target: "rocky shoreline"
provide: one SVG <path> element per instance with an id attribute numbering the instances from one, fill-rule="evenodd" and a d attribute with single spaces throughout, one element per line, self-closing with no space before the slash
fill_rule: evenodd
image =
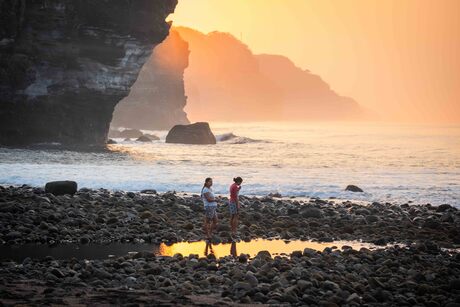
<path id="1" fill-rule="evenodd" d="M 157 256 L 150 252 L 133 253 L 123 257 L 100 260 L 55 259 L 48 257 L 41 259 L 26 258 L 23 262 L 5 261 L 0 264 L 0 305 L 30 304 L 35 305 L 165 305 L 239 305 L 244 304 L 342 306 L 370 305 L 375 306 L 460 306 L 460 253 L 442 248 L 457 248 L 459 243 L 460 211 L 448 205 L 434 206 L 426 205 L 358 204 L 348 201 L 315 199 L 303 200 L 269 197 L 241 197 L 244 204 L 239 232 L 244 241 L 265 237 L 280 237 L 285 240 L 312 239 L 321 241 L 344 240 L 361 240 L 380 245 L 399 243 L 394 246 L 376 250 L 343 248 L 339 249 L 327 248 L 321 252 L 310 249 L 294 252 L 287 257 L 273 256 L 262 250 L 254 259 L 244 254 L 234 257 L 228 256 L 217 259 L 211 254 L 201 258 L 196 255 Z M 170 193 L 158 194 L 153 190 L 142 193 L 81 189 L 74 195 L 53 196 L 40 188 L 23 187 L 0 187 L 0 239 L 3 244 L 18 246 L 22 244 L 102 244 L 112 242 L 172 242 L 202 239 L 203 208 L 199 196 Z M 213 240 L 216 244 L 229 241 L 228 210 L 225 204 L 218 209 L 221 224 Z M 222 197 L 218 201 L 223 204 L 227 200 Z"/>
<path id="2" fill-rule="evenodd" d="M 264 250 L 251 260 L 243 254 L 236 258 L 229 256 L 217 259 L 211 254 L 200 258 L 194 255 L 176 255 L 172 257 L 159 257 L 147 252 L 102 260 L 54 260 L 51 256 L 41 260 L 27 258 L 22 263 L 10 262 L 1 262 L 0 303 L 3 307 L 17 304 L 98 306 L 103 304 L 136 306 L 151 305 L 193 305 L 206 306 L 217 305 L 224 306 L 246 304 L 333 306 L 443 306 L 454 307 L 460 305 L 460 253 L 452 254 L 441 250 L 435 245 L 428 249 L 420 245 L 407 248 L 394 247 L 372 251 L 363 248 L 359 251 L 351 249 L 335 250 L 327 248 L 321 253 L 310 249 L 294 252 L 288 257 L 272 256 Z"/>
<path id="3" fill-rule="evenodd" d="M 0 187 L 0 243 L 11 245 L 29 243 L 53 244 L 73 243 L 147 242 L 152 243 L 190 241 L 203 240 L 202 226 L 203 220 L 203 205 L 198 195 L 180 195 L 173 192 L 158 194 L 153 190 L 140 193 L 116 191 L 81 189 L 73 196 L 69 195 L 54 196 L 40 188 L 25 185 L 20 187 Z M 360 240 L 380 245 L 391 243 L 406 244 L 429 241 L 446 248 L 458 247 L 460 243 L 460 211 L 449 205 L 434 206 L 428 205 L 397 205 L 376 203 L 368 204 L 359 204 L 348 201 L 315 199 L 305 200 L 286 199 L 268 196 L 251 198 L 242 196 L 243 208 L 240 218 L 239 232 L 242 240 L 247 241 L 257 238 L 281 238 L 287 240 L 299 239 L 304 240 L 311 239 L 326 242 L 337 240 Z M 225 197 L 219 197 L 218 213 L 220 220 L 216 235 L 213 243 L 230 242 L 228 222 L 229 215 Z"/>

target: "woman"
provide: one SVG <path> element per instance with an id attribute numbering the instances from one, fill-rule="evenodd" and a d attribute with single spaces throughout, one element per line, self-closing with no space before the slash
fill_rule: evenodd
<path id="1" fill-rule="evenodd" d="M 238 225 L 239 212 L 240 208 L 239 197 L 239 191 L 240 191 L 243 180 L 241 177 L 235 177 L 237 178 L 233 178 L 234 183 L 231 185 L 229 190 L 230 192 L 229 208 L 231 217 L 230 218 L 230 225 L 232 234 L 232 238 L 235 238 Z"/>
<path id="2" fill-rule="evenodd" d="M 213 183 L 212 178 L 206 178 L 204 185 L 201 192 L 201 197 L 203 201 L 205 211 L 204 230 L 207 240 L 210 240 L 213 232 L 217 225 L 217 214 L 216 210 L 217 208 L 217 203 L 213 192 L 211 187 Z"/>

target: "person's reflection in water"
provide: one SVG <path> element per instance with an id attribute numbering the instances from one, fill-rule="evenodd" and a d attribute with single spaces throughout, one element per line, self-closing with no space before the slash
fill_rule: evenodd
<path id="1" fill-rule="evenodd" d="M 231 244 L 230 254 L 234 257 L 237 257 L 236 242 L 234 241 L 232 241 Z"/>
<path id="2" fill-rule="evenodd" d="M 214 253 L 211 242 L 207 240 L 206 242 L 205 240 L 206 244 L 206 245 L 204 253 L 205 256 L 208 256 L 208 254 L 213 254 L 214 256 Z"/>

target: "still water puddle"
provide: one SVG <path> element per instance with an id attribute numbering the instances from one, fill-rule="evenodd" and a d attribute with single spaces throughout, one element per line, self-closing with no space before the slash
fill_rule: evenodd
<path id="1" fill-rule="evenodd" d="M 249 242 L 243 242 L 220 244 L 211 244 L 204 241 L 194 242 L 184 242 L 172 244 L 139 244 L 113 243 L 105 245 L 87 244 L 89 245 L 60 245 L 53 247 L 46 245 L 42 245 L 28 244 L 20 246 L 0 246 L 0 261 L 10 260 L 21 261 L 28 257 L 33 258 L 43 258 L 47 256 L 51 256 L 56 259 L 104 259 L 110 257 L 117 257 L 126 255 L 133 252 L 147 251 L 152 252 L 158 256 L 172 256 L 179 253 L 185 256 L 192 254 L 196 254 L 202 257 L 213 253 L 217 258 L 228 256 L 237 256 L 241 254 L 247 254 L 253 257 L 260 251 L 265 250 L 269 251 L 273 256 L 280 255 L 288 255 L 294 251 L 302 251 L 306 248 L 310 248 L 318 251 L 322 251 L 327 247 L 335 247 L 340 249 L 343 246 L 349 246 L 357 250 L 363 247 L 370 249 L 385 248 L 383 247 L 357 241 L 338 241 L 323 243 L 308 241 L 297 241 L 271 240 L 260 239 Z"/>
<path id="2" fill-rule="evenodd" d="M 299 240 L 287 242 L 283 240 L 266 240 L 261 239 L 248 242 L 244 242 L 232 243 L 213 245 L 203 241 L 187 243 L 189 242 L 183 242 L 170 245 L 162 244 L 159 247 L 159 255 L 172 256 L 177 253 L 179 253 L 185 256 L 191 254 L 197 254 L 201 257 L 210 254 L 214 254 L 217 258 L 231 255 L 236 256 L 242 254 L 247 254 L 253 257 L 259 252 L 263 250 L 269 251 L 273 256 L 280 255 L 288 255 L 294 251 L 302 251 L 306 248 L 322 251 L 327 247 L 333 247 L 340 248 L 343 246 L 350 246 L 354 249 L 358 250 L 363 247 L 370 249 L 383 248 L 372 244 L 355 241 L 339 241 L 323 243 L 308 241 L 301 241 Z"/>

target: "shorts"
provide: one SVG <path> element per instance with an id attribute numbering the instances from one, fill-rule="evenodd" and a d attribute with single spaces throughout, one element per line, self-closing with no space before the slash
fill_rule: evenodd
<path id="1" fill-rule="evenodd" d="M 205 217 L 209 219 L 212 219 L 217 218 L 217 210 L 216 212 L 217 207 L 215 206 L 205 206 Z"/>
<path id="2" fill-rule="evenodd" d="M 229 205 L 229 210 L 231 215 L 239 214 L 238 213 L 239 211 L 236 203 L 231 201 L 227 204 Z"/>

